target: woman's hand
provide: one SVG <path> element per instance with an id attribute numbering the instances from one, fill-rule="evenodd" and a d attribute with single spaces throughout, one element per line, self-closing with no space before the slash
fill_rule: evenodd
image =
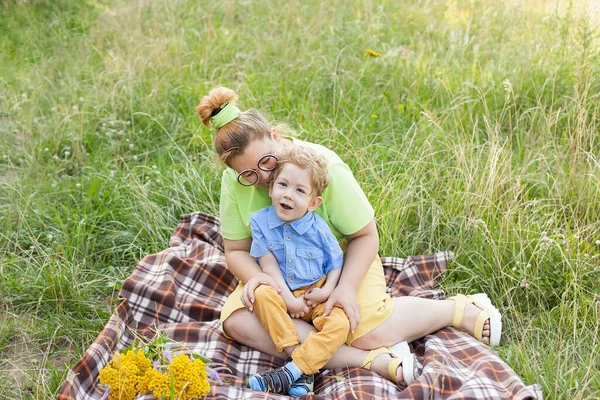
<path id="1" fill-rule="evenodd" d="M 274 278 L 269 275 L 265 273 L 259 273 L 246 282 L 244 286 L 243 292 L 241 296 L 241 301 L 251 314 L 253 310 L 254 296 L 254 291 L 261 285 L 268 285 L 276 289 L 279 294 L 281 291 Z"/>
<path id="2" fill-rule="evenodd" d="M 323 316 L 328 316 L 334 306 L 336 306 L 343 309 L 349 320 L 350 324 L 350 331 L 353 333 L 360 320 L 360 306 L 357 298 L 356 289 L 350 285 L 340 283 L 333 291 L 329 297 L 325 305 Z"/>

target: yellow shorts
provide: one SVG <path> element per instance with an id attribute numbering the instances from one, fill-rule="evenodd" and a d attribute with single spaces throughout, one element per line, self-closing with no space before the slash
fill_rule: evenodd
<path id="1" fill-rule="evenodd" d="M 363 336 L 382 324 L 390 317 L 394 309 L 394 303 L 387 292 L 385 277 L 381 261 L 378 255 L 371 265 L 357 293 L 357 297 L 360 305 L 360 321 L 353 334 L 349 332 L 346 342 L 349 345 L 357 339 Z M 241 301 L 241 296 L 243 289 L 243 284 L 240 282 L 237 287 L 228 298 L 221 313 L 220 322 L 225 336 L 231 339 L 223 329 L 223 323 L 234 311 L 245 307 Z"/>

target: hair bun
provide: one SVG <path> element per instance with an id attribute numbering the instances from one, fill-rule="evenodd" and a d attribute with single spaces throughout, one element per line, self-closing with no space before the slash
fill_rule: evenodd
<path id="1" fill-rule="evenodd" d="M 197 108 L 197 114 L 204 124 L 206 126 L 210 128 L 210 118 L 218 113 L 223 105 L 232 101 L 237 101 L 238 95 L 231 89 L 224 87 L 215 87 L 209 91 L 208 95 L 202 97 Z"/>

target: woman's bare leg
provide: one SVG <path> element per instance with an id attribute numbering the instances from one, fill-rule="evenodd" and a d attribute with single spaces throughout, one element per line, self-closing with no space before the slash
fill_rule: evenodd
<path id="1" fill-rule="evenodd" d="M 267 331 L 263 328 L 257 315 L 249 313 L 245 308 L 234 311 L 223 323 L 223 328 L 231 338 L 237 342 L 272 356 L 284 359 L 288 356 L 283 352 L 278 352 Z"/>
<path id="2" fill-rule="evenodd" d="M 375 347 L 390 346 L 402 341 L 410 342 L 423 337 L 445 327 L 452 326 L 454 315 L 454 308 L 455 302 L 451 300 L 433 300 L 407 296 L 393 298 L 395 305 L 394 312 L 384 323 L 367 334 L 353 342 L 353 346 L 364 349 L 371 349 Z M 473 305 L 468 305 L 465 311 L 461 327 L 464 331 L 471 332 L 477 317 L 481 310 Z M 490 338 L 489 322 L 485 322 L 482 336 Z"/>
<path id="3" fill-rule="evenodd" d="M 286 353 L 277 351 L 268 333 L 261 324 L 257 315 L 248 313 L 246 309 L 241 309 L 234 312 L 223 324 L 228 335 L 238 342 L 270 355 L 283 359 L 288 357 Z M 339 368 L 361 366 L 362 362 L 368 353 L 367 351 L 352 347 L 343 345 L 332 357 L 324 368 Z M 292 319 L 297 330 L 301 341 L 304 341 L 310 332 L 316 330 L 313 326 L 306 322 L 298 319 Z"/>
<path id="4" fill-rule="evenodd" d="M 421 338 L 438 330 L 452 325 L 454 314 L 454 301 L 448 300 L 432 300 L 408 296 L 393 298 L 396 303 L 393 314 L 383 324 L 354 342 L 352 347 L 344 345 L 335 353 L 325 367 L 330 368 L 360 367 L 369 350 L 386 346 L 391 346 L 402 341 L 411 341 Z M 277 352 L 275 347 L 268 333 L 262 326 L 258 317 L 243 308 L 234 312 L 224 323 L 224 328 L 231 337 L 238 342 L 273 356 L 283 359 L 287 359 L 287 354 Z M 387 366 L 391 360 L 391 356 L 384 354 L 373 360 L 371 370 L 390 380 L 387 370 Z M 466 309 L 461 328 L 468 331 L 474 326 L 476 318 L 480 311 L 477 307 L 470 305 Z M 305 339 L 311 331 L 316 330 L 313 326 L 302 320 L 293 319 L 301 341 Z M 482 332 L 484 337 L 490 337 L 489 324 L 487 321 Z M 398 368 L 397 375 L 398 380 L 402 381 L 401 368 Z"/>

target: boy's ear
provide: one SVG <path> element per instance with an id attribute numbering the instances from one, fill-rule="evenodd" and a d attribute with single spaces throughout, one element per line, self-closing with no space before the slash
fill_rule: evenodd
<path id="1" fill-rule="evenodd" d="M 313 198 L 313 199 L 310 203 L 308 209 L 308 211 L 314 211 L 320 205 L 321 205 L 323 200 L 321 196 L 317 196 Z"/>

